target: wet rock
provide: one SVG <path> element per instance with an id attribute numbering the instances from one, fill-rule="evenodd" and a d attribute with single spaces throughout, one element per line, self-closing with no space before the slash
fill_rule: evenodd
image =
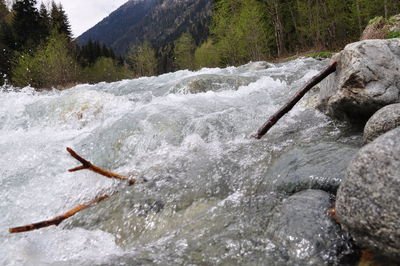
<path id="1" fill-rule="evenodd" d="M 210 91 L 215 91 L 226 90 L 230 89 L 233 90 L 237 90 L 241 86 L 246 86 L 255 81 L 259 78 L 255 77 L 231 76 L 216 75 L 210 74 L 204 74 L 193 77 L 187 78 L 177 85 L 170 90 L 170 93 L 183 93 L 185 94 L 190 93 L 194 94 L 199 93 Z"/>
<path id="2" fill-rule="evenodd" d="M 389 39 L 387 40 L 367 40 L 354 43 L 347 45 L 344 50 L 334 56 L 332 60 L 338 62 L 338 67 L 336 72 L 331 75 L 320 84 L 320 104 L 319 108 L 329 115 L 341 119 L 347 119 L 355 122 L 364 123 L 378 110 L 386 105 L 400 102 L 400 39 Z"/>
<path id="3" fill-rule="evenodd" d="M 368 121 L 364 129 L 364 143 L 368 143 L 372 141 L 381 135 L 395 128 L 400 126 L 400 104 L 393 104 L 384 107 L 375 113 Z"/>
<path id="4" fill-rule="evenodd" d="M 358 154 L 348 167 L 346 177 L 338 190 L 336 206 L 337 212 L 337 216 L 345 229 L 349 231 L 359 246 L 373 250 L 377 253 L 400 261 L 400 206 L 399 202 L 400 188 L 400 128 L 396 128 L 386 133 L 361 149 Z"/>
<path id="5" fill-rule="evenodd" d="M 272 180 L 269 186 L 274 190 L 286 193 L 291 194 L 308 189 L 320 189 L 335 194 L 337 190 L 350 160 L 356 153 L 358 149 L 347 145 L 340 146 L 336 143 L 331 143 L 321 142 L 309 145 L 296 147 L 285 153 L 273 162 L 269 174 Z"/>
<path id="6" fill-rule="evenodd" d="M 331 207 L 330 194 L 319 190 L 306 190 L 299 193 L 294 194 L 283 202 L 273 217 L 268 227 L 267 231 L 272 240 L 280 249 L 280 250 L 287 259 L 287 265 L 320 265 L 344 263 L 345 259 L 354 252 L 351 242 L 347 234 L 341 230 L 339 225 L 334 222 L 327 214 L 327 209 Z"/>
<path id="7" fill-rule="evenodd" d="M 239 72 L 240 71 L 254 71 L 267 69 L 273 67 L 274 67 L 274 65 L 270 63 L 263 61 L 258 61 L 256 62 L 251 62 L 247 64 L 238 67 Z"/>

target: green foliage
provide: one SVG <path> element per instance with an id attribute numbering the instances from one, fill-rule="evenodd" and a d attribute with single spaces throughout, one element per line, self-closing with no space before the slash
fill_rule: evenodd
<path id="1" fill-rule="evenodd" d="M 158 67 L 157 61 L 156 54 L 155 50 L 151 47 L 150 43 L 146 41 L 142 45 L 136 46 L 132 46 L 129 50 L 127 57 L 127 62 L 130 67 L 132 71 L 134 76 L 138 77 L 145 76 L 152 76 L 157 74 L 157 65 Z"/>
<path id="2" fill-rule="evenodd" d="M 318 52 L 312 53 L 305 55 L 305 57 L 310 57 L 318 59 L 324 58 L 328 58 L 332 57 L 335 53 L 336 52 L 323 51 L 322 52 Z"/>
<path id="3" fill-rule="evenodd" d="M 93 66 L 85 68 L 82 74 L 81 80 L 85 82 L 93 83 L 97 83 L 103 81 L 107 82 L 111 82 L 131 77 L 130 73 L 129 73 L 128 69 L 123 66 L 118 66 L 117 62 L 111 58 L 102 57 L 97 60 Z"/>
<path id="4" fill-rule="evenodd" d="M 16 64 L 12 71 L 12 82 L 14 85 L 23 87 L 32 84 L 32 87 L 40 82 L 36 79 L 39 77 L 39 72 L 37 63 L 34 57 L 26 53 L 27 54 L 23 54 L 16 51 L 15 55 L 18 59 Z"/>
<path id="5" fill-rule="evenodd" d="M 381 21 L 385 21 L 385 19 L 381 16 L 377 16 L 369 20 L 368 24 L 370 25 L 371 24 L 380 23 Z"/>
<path id="6" fill-rule="evenodd" d="M 33 54 L 28 53 L 28 52 L 16 54 L 17 61 L 12 71 L 12 83 L 18 86 L 23 86 L 30 85 L 37 88 L 50 88 L 57 85 L 64 85 L 73 82 L 77 80 L 78 66 L 75 60 L 71 55 L 68 48 L 69 44 L 67 36 L 53 32 L 46 43 L 38 47 Z"/>
<path id="7" fill-rule="evenodd" d="M 10 76 L 14 85 L 23 86 L 29 84 L 33 86 L 43 88 L 81 81 L 86 82 L 112 81 L 133 76 L 149 76 L 157 74 L 159 68 L 169 72 L 178 69 L 190 69 L 243 64 L 249 61 L 264 60 L 275 56 L 282 57 L 294 52 L 311 50 L 338 50 L 349 42 L 357 40 L 367 24 L 384 21 L 390 24 L 385 31 L 397 22 L 397 18 L 388 18 L 400 12 L 400 0 L 326 0 L 322 1 L 310 0 L 220 0 L 215 1 L 208 41 L 196 47 L 194 39 L 200 42 L 199 33 L 194 27 L 190 31 L 193 35 L 185 33 L 174 42 L 170 42 L 156 52 L 148 42 L 130 49 L 126 58 L 129 68 L 123 64 L 123 59 L 117 58 L 112 50 L 100 43 L 89 41 L 87 45 L 80 47 L 73 45 L 69 20 L 62 7 L 53 1 L 49 10 L 42 4 L 39 11 L 36 7 L 37 0 L 16 0 L 10 13 L 4 5 L 4 0 L 0 0 L 0 82 Z M 328 51 L 307 55 L 312 57 L 323 58 L 332 56 Z M 399 38 L 400 34 L 397 30 L 387 33 L 387 38 Z"/>
<path id="8" fill-rule="evenodd" d="M 194 59 L 194 53 L 196 48 L 195 43 L 193 37 L 188 32 L 182 34 L 180 38 L 175 41 L 174 55 L 175 61 L 176 69 L 187 69 L 192 70 L 195 68 Z"/>
<path id="9" fill-rule="evenodd" d="M 400 38 L 400 31 L 389 31 L 386 37 L 387 39 L 396 38 Z"/>
<path id="10" fill-rule="evenodd" d="M 199 47 L 196 50 L 194 55 L 194 59 L 196 68 L 211 67 L 218 67 L 220 64 L 220 60 L 217 48 L 216 48 L 211 39 L 210 39 L 205 43 L 204 43 Z"/>
<path id="11" fill-rule="evenodd" d="M 264 12 L 265 6 L 257 0 L 220 0 L 216 5 L 216 11 L 213 17 L 213 24 L 211 31 L 215 39 L 217 49 L 223 65 L 237 65 L 252 60 L 260 60 L 264 58 L 269 54 L 270 30 Z"/>

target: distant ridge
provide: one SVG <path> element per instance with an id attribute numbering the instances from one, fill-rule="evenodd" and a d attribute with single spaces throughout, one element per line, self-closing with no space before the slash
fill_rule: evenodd
<path id="1" fill-rule="evenodd" d="M 126 53 L 130 46 L 140 44 L 147 40 L 156 48 L 160 48 L 170 43 L 179 38 L 181 34 L 187 31 L 190 32 L 197 43 L 204 41 L 207 37 L 209 24 L 212 11 L 212 4 L 213 0 L 130 0 L 112 13 L 107 17 L 77 38 L 78 44 L 86 44 L 90 39 L 101 42 L 114 49 L 116 53 L 122 55 Z"/>

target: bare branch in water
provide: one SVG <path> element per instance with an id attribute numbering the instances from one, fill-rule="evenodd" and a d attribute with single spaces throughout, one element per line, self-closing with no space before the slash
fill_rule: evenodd
<path id="1" fill-rule="evenodd" d="M 27 225 L 13 228 L 10 228 L 9 231 L 11 233 L 18 233 L 31 231 L 50 226 L 54 225 L 58 226 L 64 220 L 69 218 L 79 212 L 105 199 L 109 197 L 110 196 L 106 194 L 104 195 L 96 198 L 92 200 L 77 206 L 65 213 L 61 215 L 51 219 Z"/>
<path id="2" fill-rule="evenodd" d="M 327 67 L 309 81 L 302 89 L 297 92 L 289 102 L 280 109 L 272 116 L 271 116 L 267 122 L 265 122 L 263 126 L 259 129 L 255 138 L 260 139 L 287 113 L 291 110 L 300 99 L 312 88 L 332 73 L 336 71 L 337 66 L 337 62 L 333 62 Z"/>
<path id="3" fill-rule="evenodd" d="M 106 194 L 96 198 L 75 207 L 63 214 L 54 218 L 36 223 L 31 224 L 23 226 L 8 229 L 10 233 L 18 233 L 31 231 L 50 226 L 55 225 L 57 226 L 66 219 L 71 217 L 77 213 L 105 199 L 110 197 L 110 195 Z M 130 186 L 136 183 L 136 179 L 132 179 L 122 175 L 117 174 L 94 165 L 90 162 L 79 155 L 73 150 L 71 148 L 67 148 L 67 150 L 70 154 L 73 157 L 77 160 L 82 163 L 82 165 L 68 170 L 69 172 L 73 172 L 82 170 L 86 169 L 102 175 L 107 177 L 127 181 Z"/>
<path id="4" fill-rule="evenodd" d="M 136 179 L 132 179 L 126 176 L 125 176 L 111 172 L 112 171 L 105 170 L 95 165 L 83 158 L 75 152 L 75 151 L 68 147 L 67 150 L 70 154 L 73 157 L 77 160 L 82 163 L 82 165 L 68 170 L 69 172 L 73 172 L 86 169 L 94 172 L 107 177 L 109 178 L 113 178 L 123 180 L 129 181 L 129 185 L 132 185 L 136 183 Z"/>

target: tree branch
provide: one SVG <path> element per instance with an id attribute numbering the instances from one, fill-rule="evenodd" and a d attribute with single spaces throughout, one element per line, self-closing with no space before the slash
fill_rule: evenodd
<path id="1" fill-rule="evenodd" d="M 122 175 L 117 174 L 107 170 L 105 170 L 95 165 L 83 158 L 79 155 L 73 150 L 67 146 L 67 150 L 70 154 L 73 157 L 77 160 L 82 163 L 82 165 L 68 170 L 69 172 L 73 172 L 86 169 L 94 172 L 100 174 L 109 178 L 113 178 L 128 181 L 130 186 L 136 183 L 136 179 L 132 179 Z"/>
<path id="2" fill-rule="evenodd" d="M 77 206 L 65 213 L 61 215 L 54 218 L 36 223 L 31 224 L 23 226 L 12 228 L 9 229 L 9 233 L 18 233 L 31 231 L 42 228 L 54 225 L 58 226 L 61 222 L 68 218 L 85 209 L 109 197 L 110 196 L 106 194 L 104 195 L 96 198 L 92 200 Z"/>
<path id="3" fill-rule="evenodd" d="M 107 198 L 111 196 L 107 194 L 96 198 L 75 207 L 63 214 L 54 218 L 36 223 L 31 224 L 23 226 L 8 229 L 10 233 L 18 233 L 31 231 L 42 228 L 54 225 L 58 226 L 64 220 L 69 218 L 79 212 Z M 105 170 L 99 167 L 94 165 L 79 155 L 73 150 L 71 148 L 67 148 L 67 150 L 70 154 L 73 157 L 77 160 L 82 163 L 82 165 L 68 170 L 69 172 L 73 172 L 86 169 L 102 175 L 107 177 L 127 181 L 130 186 L 136 183 L 136 180 Z"/>
<path id="4" fill-rule="evenodd" d="M 280 109 L 259 129 L 255 138 L 260 139 L 268 132 L 270 128 L 276 124 L 285 114 L 289 112 L 302 97 L 313 87 L 319 83 L 328 76 L 332 73 L 336 71 L 337 62 L 333 62 L 323 70 L 319 74 L 314 77 L 300 90 L 295 94 L 289 102 Z"/>

